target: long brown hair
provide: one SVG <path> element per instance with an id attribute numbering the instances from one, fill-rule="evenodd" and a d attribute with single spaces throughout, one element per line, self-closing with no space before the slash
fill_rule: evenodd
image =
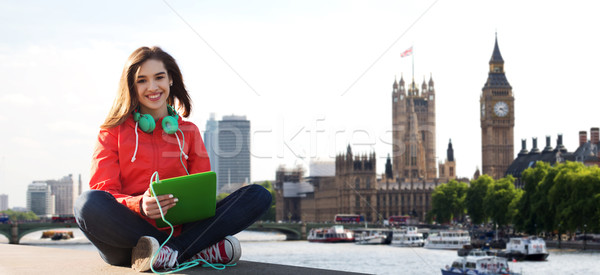
<path id="1" fill-rule="evenodd" d="M 120 80 L 117 95 L 107 117 L 101 127 L 106 129 L 121 125 L 135 109 L 139 107 L 139 102 L 135 86 L 135 76 L 141 64 L 150 59 L 161 61 L 164 65 L 173 84 L 170 88 L 170 93 L 166 103 L 177 108 L 183 117 L 188 117 L 191 111 L 191 100 L 187 90 L 185 88 L 181 72 L 174 58 L 159 47 L 153 47 L 141 47 L 137 49 L 130 55 L 124 68 Z M 174 106 L 175 100 L 176 98 L 178 106 Z"/>

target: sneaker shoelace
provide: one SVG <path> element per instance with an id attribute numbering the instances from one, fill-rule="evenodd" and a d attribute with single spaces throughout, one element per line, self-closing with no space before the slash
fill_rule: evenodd
<path id="1" fill-rule="evenodd" d="M 153 265 L 154 268 L 161 269 L 166 269 L 174 267 L 177 265 L 177 259 L 178 251 L 174 251 L 174 250 L 167 246 L 163 246 L 163 247 L 160 251 Z"/>
<path id="2" fill-rule="evenodd" d="M 222 253 L 226 255 L 221 255 L 221 249 L 219 248 L 223 247 L 224 249 L 224 242 L 226 241 L 221 241 L 211 246 L 196 254 L 209 263 L 213 263 L 226 264 L 229 260 L 229 256 L 228 258 L 225 251 Z"/>

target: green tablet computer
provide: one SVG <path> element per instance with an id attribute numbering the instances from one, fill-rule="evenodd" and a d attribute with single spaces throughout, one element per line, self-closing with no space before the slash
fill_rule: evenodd
<path id="1" fill-rule="evenodd" d="M 179 200 L 174 207 L 168 210 L 165 219 L 174 225 L 176 225 L 205 219 L 215 215 L 216 203 L 216 173 L 212 171 L 166 179 L 152 182 L 152 188 L 157 195 L 171 194 Z M 168 225 L 161 219 L 156 219 L 157 227 L 168 227 Z"/>

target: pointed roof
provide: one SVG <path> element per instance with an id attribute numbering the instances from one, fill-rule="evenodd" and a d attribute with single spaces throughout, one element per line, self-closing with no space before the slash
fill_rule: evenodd
<path id="1" fill-rule="evenodd" d="M 447 160 L 450 161 L 454 161 L 454 153 L 451 140 L 450 138 L 447 151 Z"/>
<path id="2" fill-rule="evenodd" d="M 490 60 L 490 63 L 504 63 L 504 61 L 500 52 L 498 44 L 497 34 L 496 32 L 495 43 L 495 44 L 492 56 Z"/>

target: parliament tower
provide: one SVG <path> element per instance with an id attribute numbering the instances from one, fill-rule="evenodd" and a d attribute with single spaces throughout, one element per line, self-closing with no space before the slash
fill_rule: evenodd
<path id="1" fill-rule="evenodd" d="M 424 79 L 420 90 L 414 80 L 406 87 L 402 76 L 400 82 L 394 81 L 392 94 L 393 124 L 393 175 L 398 182 L 421 182 L 424 180 L 432 180 L 437 177 L 436 160 L 436 133 L 435 104 L 435 91 L 433 81 L 431 77 L 427 84 Z"/>
<path id="2" fill-rule="evenodd" d="M 501 55 L 496 36 L 495 44 L 492 56 L 489 62 L 489 69 L 488 78 L 484 86 L 480 97 L 482 142 L 482 173 L 490 176 L 495 179 L 503 178 L 514 157 L 514 99 L 511 87 L 505 75 L 504 68 L 504 61 Z"/>

